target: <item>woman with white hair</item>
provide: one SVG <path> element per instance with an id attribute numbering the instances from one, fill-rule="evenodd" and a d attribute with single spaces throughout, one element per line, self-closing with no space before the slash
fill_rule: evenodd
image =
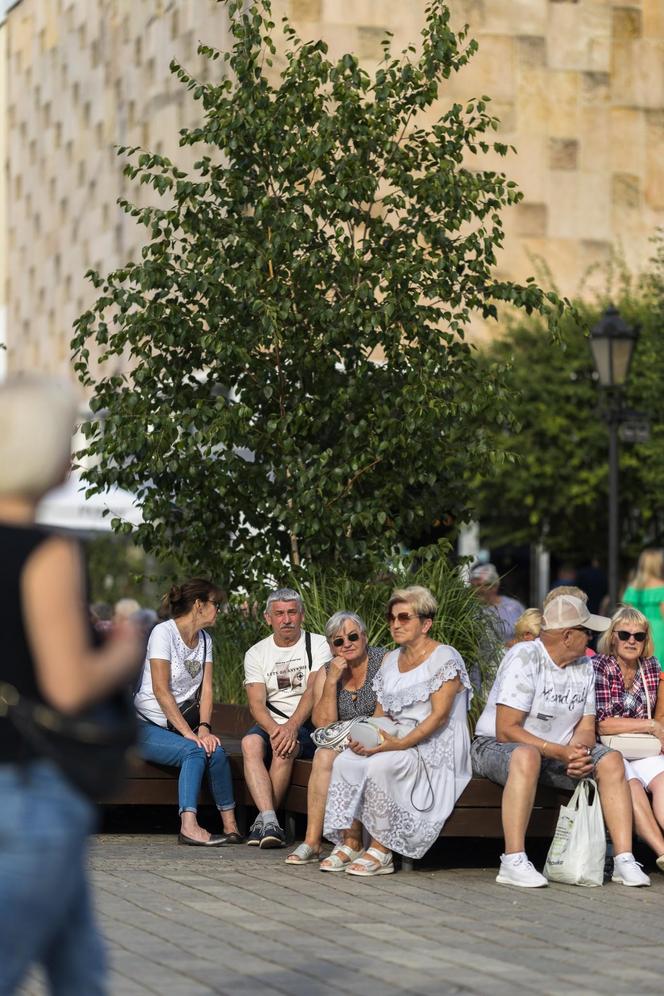
<path id="1" fill-rule="evenodd" d="M 130 680 L 141 653 L 140 641 L 131 623 L 114 629 L 101 649 L 94 649 L 85 609 L 87 603 L 83 566 L 78 545 L 72 540 L 35 526 L 35 507 L 46 492 L 64 480 L 70 463 L 71 439 L 76 409 L 72 390 L 51 380 L 18 377 L 0 386 L 0 627 L 3 635 L 0 676 L 5 701 L 33 702 L 70 716 L 99 701 Z M 0 993 L 16 993 L 32 964 L 42 965 L 52 992 L 98 994 L 105 992 L 104 950 L 94 923 L 85 868 L 86 840 L 95 823 L 95 808 L 33 742 L 28 741 L 11 722 L 12 711 L 5 709 L 0 718 Z"/>
<path id="2" fill-rule="evenodd" d="M 355 741 L 335 761 L 327 799 L 324 824 L 324 837 L 359 852 L 364 828 L 371 839 L 367 850 L 345 865 L 346 874 L 364 877 L 393 873 L 393 851 L 409 858 L 421 858 L 436 840 L 456 801 L 471 778 L 470 751 L 467 710 L 472 690 L 464 662 L 456 650 L 431 638 L 430 632 L 438 604 L 429 589 L 417 586 L 394 590 L 387 605 L 387 617 L 392 637 L 399 648 L 387 654 L 373 682 L 378 702 L 374 716 L 388 716 L 405 734 L 401 737 L 384 733 L 378 747 L 367 748 Z"/>
<path id="3" fill-rule="evenodd" d="M 319 670 L 314 685 L 312 719 L 314 726 L 323 727 L 340 720 L 346 720 L 373 715 L 376 705 L 376 694 L 373 688 L 373 682 L 386 652 L 385 648 L 368 646 L 365 622 L 354 612 L 338 611 L 326 622 L 325 633 L 331 651 L 335 656 Z M 320 855 L 326 797 L 332 771 L 332 766 L 337 754 L 336 750 L 320 747 L 315 752 L 307 793 L 307 826 L 304 841 L 285 860 L 290 866 L 300 866 L 321 860 Z M 359 852 L 340 845 L 321 864 L 322 871 L 343 871 L 346 863 L 359 856 Z"/>

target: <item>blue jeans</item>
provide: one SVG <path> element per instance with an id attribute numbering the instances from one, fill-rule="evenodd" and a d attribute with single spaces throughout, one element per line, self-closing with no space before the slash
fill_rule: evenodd
<path id="1" fill-rule="evenodd" d="M 31 966 L 40 964 L 46 973 L 51 993 L 61 996 L 84 993 L 88 996 L 101 996 L 106 993 L 104 949 L 93 919 L 85 867 L 87 839 L 95 824 L 95 808 L 72 787 L 51 763 L 39 760 L 22 765 L 0 764 L 0 995 L 7 996 L 17 991 Z"/>
<path id="2" fill-rule="evenodd" d="M 220 746 L 209 756 L 194 741 L 154 724 L 139 720 L 137 748 L 141 756 L 147 761 L 179 768 L 180 772 L 178 784 L 179 813 L 197 811 L 198 799 L 204 774 L 207 770 L 212 795 L 218 810 L 231 810 L 235 807 L 230 766 L 224 749 Z"/>

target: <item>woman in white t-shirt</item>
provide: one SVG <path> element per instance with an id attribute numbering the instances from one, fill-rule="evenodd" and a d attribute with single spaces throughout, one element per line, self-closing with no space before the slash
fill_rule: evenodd
<path id="1" fill-rule="evenodd" d="M 180 768 L 178 788 L 181 823 L 179 843 L 197 846 L 218 846 L 242 841 L 236 822 L 231 772 L 227 756 L 211 726 L 213 698 L 212 670 L 213 666 L 212 642 L 204 627 L 214 625 L 223 597 L 223 591 L 212 582 L 202 579 L 192 579 L 181 585 L 173 585 L 162 601 L 162 611 L 172 617 L 154 627 L 149 639 L 141 683 L 134 700 L 139 720 L 138 749 L 144 760 Z M 224 833 L 212 835 L 197 823 L 197 806 L 201 783 L 206 771 L 212 795 L 221 815 Z"/>

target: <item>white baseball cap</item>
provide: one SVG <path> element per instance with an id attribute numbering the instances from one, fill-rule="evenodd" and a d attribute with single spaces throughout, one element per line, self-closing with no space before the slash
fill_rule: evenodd
<path id="1" fill-rule="evenodd" d="M 590 613 L 584 601 L 577 597 L 569 595 L 561 595 L 552 599 L 543 611 L 541 630 L 548 630 L 570 628 L 581 626 L 603 633 L 611 624 L 611 618 Z"/>

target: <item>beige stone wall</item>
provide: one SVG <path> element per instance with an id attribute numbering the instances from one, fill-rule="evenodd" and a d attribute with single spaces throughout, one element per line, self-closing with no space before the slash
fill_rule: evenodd
<path id="1" fill-rule="evenodd" d="M 68 371 L 71 326 L 94 295 L 82 276 L 90 265 L 109 270 L 135 254 L 140 233 L 115 205 L 118 195 L 129 194 L 113 144 L 137 144 L 190 161 L 177 147 L 177 129 L 193 121 L 198 108 L 167 71 L 171 56 L 199 71 L 195 49 L 199 38 L 223 48 L 227 40 L 223 7 L 210 0 L 23 0 L 9 12 L 4 32 L 6 52 L 7 190 L 7 306 L 10 367 Z M 590 269 L 619 251 L 635 273 L 645 268 L 655 227 L 664 223 L 664 0 L 452 0 L 456 21 L 468 20 L 481 51 L 465 72 L 446 87 L 442 103 L 488 92 L 502 121 L 501 139 L 517 146 L 518 155 L 493 163 L 519 182 L 526 200 L 506 215 L 507 241 L 500 259 L 500 274 L 522 280 L 536 269 L 535 257 L 545 260 L 556 284 L 563 293 L 577 293 Z M 372 67 L 380 56 L 384 29 L 394 32 L 394 51 L 418 41 L 425 0 L 273 0 L 275 16 L 289 13 L 302 37 L 324 36 L 334 56 L 353 49 Z"/>

